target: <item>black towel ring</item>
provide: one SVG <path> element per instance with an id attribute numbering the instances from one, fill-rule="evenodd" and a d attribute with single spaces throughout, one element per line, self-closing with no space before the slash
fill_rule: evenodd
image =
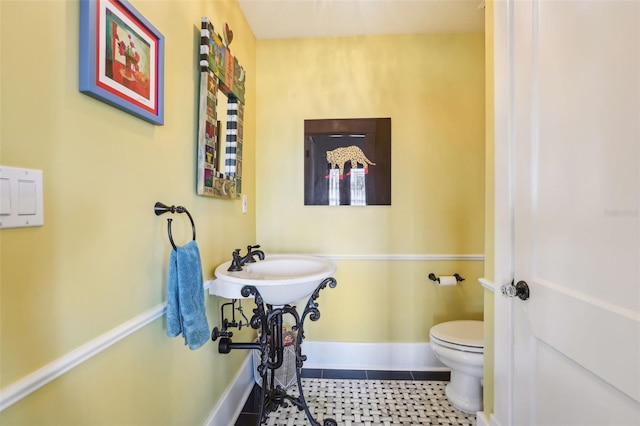
<path id="1" fill-rule="evenodd" d="M 196 231 L 195 224 L 192 217 L 186 208 L 179 206 L 168 206 L 160 202 L 156 202 L 154 206 L 154 211 L 157 216 L 161 215 L 168 212 L 175 213 L 186 213 L 191 223 L 192 227 L 193 237 L 193 241 L 197 240 L 196 239 Z M 172 218 L 167 219 L 168 225 L 168 233 L 169 239 L 174 250 L 178 250 L 174 242 L 172 237 L 171 224 L 173 220 Z"/>

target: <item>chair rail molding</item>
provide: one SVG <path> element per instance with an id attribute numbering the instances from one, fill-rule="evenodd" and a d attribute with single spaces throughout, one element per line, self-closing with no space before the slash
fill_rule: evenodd
<path id="1" fill-rule="evenodd" d="M 94 339 L 48 364 L 8 386 L 0 390 L 0 412 L 65 373 L 112 345 L 162 316 L 166 311 L 166 303 L 163 303 L 138 316 L 131 319 L 102 335 Z"/>
<path id="2" fill-rule="evenodd" d="M 316 256 L 328 258 L 332 260 L 391 260 L 414 261 L 484 261 L 485 257 L 484 254 L 315 254 Z"/>
<path id="3" fill-rule="evenodd" d="M 114 328 L 24 377 L 0 390 L 0 412 L 57 378 L 111 346 L 161 317 L 166 313 L 167 303 L 164 302 Z M 204 283 L 205 291 L 208 291 L 208 283 Z"/>

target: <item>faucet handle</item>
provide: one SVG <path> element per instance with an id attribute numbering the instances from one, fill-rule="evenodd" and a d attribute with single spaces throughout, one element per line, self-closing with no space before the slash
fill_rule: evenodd
<path id="1" fill-rule="evenodd" d="M 244 263 L 254 263 L 257 261 L 253 258 L 256 254 L 261 255 L 257 253 L 259 252 L 255 252 L 252 250 L 260 248 L 260 245 L 256 245 L 252 246 L 253 245 L 248 245 L 247 248 L 247 254 L 244 259 Z"/>
<path id="2" fill-rule="evenodd" d="M 234 271 L 240 271 L 242 270 L 241 263 L 242 265 L 242 260 L 240 256 L 240 249 L 235 249 L 233 252 L 232 256 L 233 258 L 230 266 L 227 270 L 231 272 Z"/>

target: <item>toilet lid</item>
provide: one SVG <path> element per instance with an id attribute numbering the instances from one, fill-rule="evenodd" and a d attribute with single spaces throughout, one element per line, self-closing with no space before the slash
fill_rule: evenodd
<path id="1" fill-rule="evenodd" d="M 430 331 L 431 338 L 448 347 L 459 346 L 461 350 L 482 351 L 484 346 L 484 342 L 483 321 L 462 320 L 460 321 L 451 321 L 438 324 L 432 327 Z"/>

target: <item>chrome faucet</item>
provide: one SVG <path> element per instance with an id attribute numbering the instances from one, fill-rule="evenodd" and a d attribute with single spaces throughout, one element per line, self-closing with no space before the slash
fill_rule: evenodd
<path id="1" fill-rule="evenodd" d="M 235 249 L 232 255 L 233 259 L 228 271 L 232 272 L 235 271 L 241 271 L 243 266 L 247 263 L 256 263 L 255 256 L 257 256 L 259 260 L 264 260 L 265 256 L 264 252 L 261 250 L 253 250 L 260 248 L 260 245 L 253 246 L 249 245 L 247 248 L 247 254 L 243 257 L 240 256 L 240 249 Z"/>

